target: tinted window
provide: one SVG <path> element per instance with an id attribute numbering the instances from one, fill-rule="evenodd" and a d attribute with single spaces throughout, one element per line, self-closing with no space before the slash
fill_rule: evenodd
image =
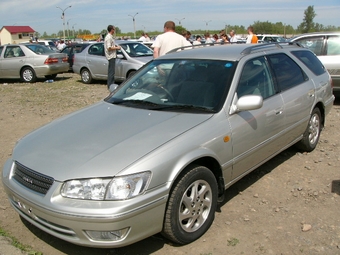
<path id="1" fill-rule="evenodd" d="M 0 47 L 0 58 L 3 50 L 3 47 Z"/>
<path id="2" fill-rule="evenodd" d="M 269 55 L 268 57 L 268 61 L 269 60 L 273 69 L 274 75 L 275 73 L 276 80 L 280 90 L 283 91 L 302 83 L 307 79 L 308 79 L 298 64 L 291 59 L 291 58 L 284 54 L 277 54 L 273 55 Z"/>
<path id="3" fill-rule="evenodd" d="M 298 42 L 304 46 L 304 47 L 308 48 L 313 51 L 316 55 L 321 55 L 324 53 L 322 52 L 323 46 L 324 36 L 317 36 L 319 37 L 314 37 L 302 38 L 296 41 Z"/>
<path id="4" fill-rule="evenodd" d="M 332 36 L 327 39 L 326 50 L 326 55 L 340 55 L 340 37 L 338 36 Z"/>
<path id="5" fill-rule="evenodd" d="M 261 58 L 256 58 L 251 60 L 246 63 L 241 74 L 239 84 L 237 89 L 237 93 L 238 97 L 245 95 L 261 95 L 264 99 L 274 95 L 276 91 L 271 74 L 268 67 L 267 63 L 264 57 L 259 57 Z"/>
<path id="6" fill-rule="evenodd" d="M 60 52 L 67 54 L 69 54 L 71 51 L 71 47 L 67 47 L 65 48 Z"/>
<path id="7" fill-rule="evenodd" d="M 91 46 L 89 50 L 89 54 L 93 55 L 97 55 L 102 56 L 104 51 L 104 45 L 102 44 L 95 44 Z"/>
<path id="8" fill-rule="evenodd" d="M 32 51 L 37 54 L 47 54 L 54 53 L 53 51 L 46 47 L 42 45 L 38 44 L 26 44 L 25 47 L 26 47 Z"/>
<path id="9" fill-rule="evenodd" d="M 292 54 L 294 55 L 302 61 L 315 75 L 320 75 L 326 72 L 324 67 L 317 57 L 311 52 L 307 51 L 293 51 Z"/>

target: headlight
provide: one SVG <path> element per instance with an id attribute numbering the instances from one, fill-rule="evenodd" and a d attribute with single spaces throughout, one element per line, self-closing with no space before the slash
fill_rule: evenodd
<path id="1" fill-rule="evenodd" d="M 87 179 L 71 180 L 64 183 L 61 190 L 61 195 L 65 197 L 71 198 L 91 200 L 120 200 L 129 199 L 143 193 L 146 189 L 151 177 L 151 172 L 144 172 L 141 173 L 111 178 L 101 179 L 98 178 L 94 179 Z"/>

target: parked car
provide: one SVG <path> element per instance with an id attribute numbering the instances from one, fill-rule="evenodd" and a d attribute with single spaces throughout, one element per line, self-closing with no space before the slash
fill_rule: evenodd
<path id="1" fill-rule="evenodd" d="M 35 82 L 39 78 L 54 79 L 59 73 L 63 73 L 68 71 L 67 55 L 63 53 L 57 53 L 40 44 L 15 44 L 9 45 L 0 46 L 0 78 L 19 79 L 24 82 Z"/>
<path id="2" fill-rule="evenodd" d="M 330 76 L 318 58 L 309 50 L 297 45 L 278 44 L 232 44 L 234 45 L 202 47 L 173 52 L 149 62 L 102 101 L 50 123 L 19 140 L 3 168 L 2 179 L 10 203 L 21 217 L 49 234 L 75 244 L 96 247 L 119 247 L 131 244 L 159 232 L 174 243 L 185 244 L 195 241 L 208 230 L 213 221 L 217 203 L 223 200 L 225 189 L 285 149 L 295 144 L 303 151 L 312 151 L 317 145 L 321 131 L 334 100 Z"/>
<path id="3" fill-rule="evenodd" d="M 79 53 L 83 51 L 90 43 L 76 43 L 68 45 L 60 52 L 63 53 L 64 53 L 68 55 L 69 69 L 69 71 L 73 71 L 73 57 L 75 53 Z"/>
<path id="4" fill-rule="evenodd" d="M 284 37 L 277 35 L 263 34 L 259 34 L 261 35 L 257 35 L 258 39 L 258 43 L 270 43 L 285 42 L 287 41 Z"/>
<path id="5" fill-rule="evenodd" d="M 94 80 L 107 80 L 108 62 L 104 53 L 104 46 L 103 42 L 99 42 L 90 45 L 80 53 L 75 54 L 74 57 L 73 72 L 80 74 L 82 81 L 88 84 Z M 115 70 L 115 80 L 119 82 L 123 81 L 135 73 L 142 66 L 153 58 L 153 51 L 143 44 L 135 41 L 116 41 L 117 44 L 121 46 L 122 49 L 117 51 L 117 56 Z"/>
<path id="6" fill-rule="evenodd" d="M 314 33 L 308 33 L 299 35 L 294 37 L 290 39 L 290 41 L 299 43 L 305 47 L 313 51 L 318 57 L 327 69 L 331 76 L 333 81 L 333 89 L 336 96 L 340 96 L 340 32 L 316 32 Z"/>

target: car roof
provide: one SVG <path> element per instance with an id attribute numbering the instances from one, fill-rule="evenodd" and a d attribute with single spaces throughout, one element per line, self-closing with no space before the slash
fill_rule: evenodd
<path id="1" fill-rule="evenodd" d="M 218 60 L 237 61 L 246 55 L 258 52 L 281 51 L 288 48 L 295 49 L 300 49 L 307 50 L 296 43 L 272 43 L 268 44 L 231 44 L 223 45 L 219 44 L 205 45 L 190 46 L 186 47 L 178 48 L 159 58 L 166 59 L 197 59 L 214 60 Z"/>
<path id="2" fill-rule="evenodd" d="M 302 37 L 308 37 L 327 35 L 340 35 L 340 32 L 338 31 L 327 31 L 323 32 L 315 32 L 300 34 L 293 37 L 291 39 L 301 38 Z"/>

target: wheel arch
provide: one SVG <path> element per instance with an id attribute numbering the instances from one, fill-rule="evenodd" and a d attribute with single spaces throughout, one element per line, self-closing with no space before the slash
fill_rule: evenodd
<path id="1" fill-rule="evenodd" d="M 218 197 L 223 196 L 225 190 L 224 188 L 225 184 L 223 176 L 222 169 L 218 161 L 214 157 L 210 156 L 203 156 L 198 158 L 194 159 L 183 166 L 181 171 L 179 171 L 177 175 L 173 178 L 173 181 L 170 190 L 172 191 L 173 187 L 174 187 L 176 182 L 182 178 L 192 167 L 197 166 L 203 166 L 209 169 L 214 175 L 215 176 L 218 187 Z"/>
<path id="2" fill-rule="evenodd" d="M 321 124 L 322 124 L 321 128 L 323 128 L 325 124 L 325 107 L 322 102 L 318 102 L 314 107 L 312 110 L 311 108 L 311 112 L 316 108 L 318 108 L 320 110 L 321 116 Z"/>
<path id="3" fill-rule="evenodd" d="M 138 71 L 135 69 L 131 69 L 127 71 L 129 72 L 126 73 L 126 77 L 124 78 L 128 79 L 131 73 L 134 73 Z"/>

